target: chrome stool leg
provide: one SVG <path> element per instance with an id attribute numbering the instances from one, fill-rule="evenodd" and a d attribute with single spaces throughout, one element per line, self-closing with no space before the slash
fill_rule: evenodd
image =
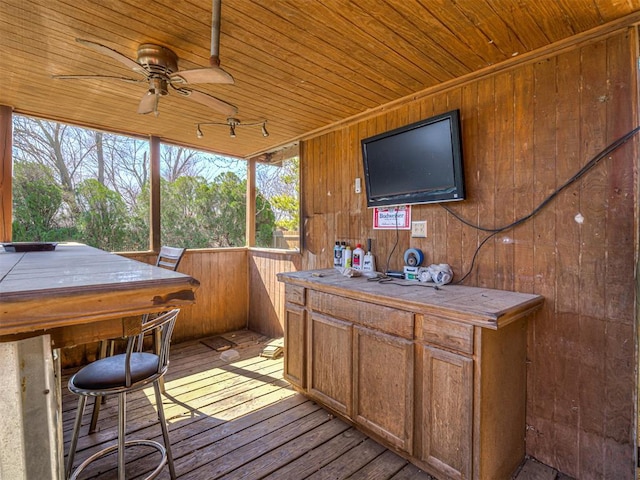
<path id="1" fill-rule="evenodd" d="M 118 412 L 118 480 L 125 480 L 125 448 L 126 438 L 125 440 L 126 432 L 126 392 L 121 392 L 118 396 L 119 411 Z"/>
<path id="2" fill-rule="evenodd" d="M 176 475 L 169 436 L 164 410 L 160 384 L 156 381 L 154 383 L 154 387 L 159 419 L 160 425 L 162 430 L 167 458 L 167 461 L 170 473 L 170 478 L 173 480 L 177 479 Z"/>
<path id="3" fill-rule="evenodd" d="M 97 427 L 97 423 L 99 416 L 100 408 L 102 404 L 106 403 L 106 396 L 99 396 L 94 398 L 94 402 L 90 424 L 89 433 L 94 433 Z M 108 355 L 113 357 L 114 351 L 114 342 L 110 340 L 101 340 L 99 346 L 98 359 L 104 358 Z"/>
<path id="4" fill-rule="evenodd" d="M 65 478 L 69 479 L 70 476 L 73 469 L 73 463 L 77 446 L 78 439 L 86 402 L 87 396 L 79 396 L 78 404 L 71 442 L 70 445 L 65 474 Z"/>

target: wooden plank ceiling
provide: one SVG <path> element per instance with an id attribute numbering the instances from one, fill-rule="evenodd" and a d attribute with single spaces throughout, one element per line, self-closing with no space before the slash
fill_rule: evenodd
<path id="1" fill-rule="evenodd" d="M 259 127 L 239 127 L 236 138 L 229 137 L 229 129 L 223 126 L 202 126 L 204 138 L 196 138 L 197 122 L 224 122 L 226 117 L 174 92 L 160 100 L 159 117 L 135 113 L 147 86 L 111 80 L 53 80 L 55 74 L 97 74 L 136 77 L 124 64 L 75 42 L 76 37 L 98 42 L 135 60 L 138 44 L 149 42 L 170 47 L 179 57 L 179 70 L 208 66 L 211 35 L 211 0 L 158 0 L 151 2 L 136 0 L 1 0 L 0 5 L 0 104 L 12 106 L 16 111 L 126 133 L 158 136 L 169 141 L 245 158 L 285 145 L 320 129 L 446 81 L 477 71 L 640 11 L 640 0 L 258 0 L 224 0 L 222 4 L 220 50 L 221 66 L 235 78 L 235 85 L 202 84 L 193 87 L 239 107 L 238 118 L 243 122 L 266 119 L 270 136 L 264 139 Z"/>

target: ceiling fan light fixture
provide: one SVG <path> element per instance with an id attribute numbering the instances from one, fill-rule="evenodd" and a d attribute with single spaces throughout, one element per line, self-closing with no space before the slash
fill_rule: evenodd
<path id="1" fill-rule="evenodd" d="M 235 128 L 235 124 L 232 123 L 228 126 L 230 126 L 230 136 L 231 138 L 235 138 L 236 136 Z"/>
<path id="2" fill-rule="evenodd" d="M 168 86 L 167 81 L 161 78 L 157 77 L 152 77 L 149 81 L 149 93 L 157 95 L 161 95 L 163 96 L 168 94 Z"/>

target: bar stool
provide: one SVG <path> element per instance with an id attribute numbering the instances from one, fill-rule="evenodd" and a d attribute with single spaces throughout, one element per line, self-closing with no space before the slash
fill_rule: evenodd
<path id="1" fill-rule="evenodd" d="M 185 248 L 162 246 L 155 263 L 155 266 L 174 271 L 176 271 L 186 251 Z M 95 432 L 97 425 L 101 403 L 104 403 L 106 397 L 96 397 L 94 401 L 90 426 L 89 433 Z M 100 341 L 99 354 L 99 358 L 103 358 L 108 355 L 110 356 L 114 355 L 115 343 L 113 339 Z M 161 392 L 165 394 L 164 382 L 161 378 L 160 385 Z M 148 315 L 143 315 L 143 323 L 148 320 Z M 154 338 L 155 345 L 159 345 L 159 340 Z"/>
<path id="2" fill-rule="evenodd" d="M 117 450 L 118 454 L 118 480 L 125 480 L 125 447 L 142 445 L 154 448 L 159 451 L 162 457 L 157 467 L 146 479 L 154 479 L 168 463 L 171 480 L 176 478 L 167 426 L 163 408 L 159 383 L 168 369 L 171 336 L 179 310 L 175 309 L 148 320 L 143 326 L 141 334 L 128 338 L 126 353 L 99 359 L 84 367 L 70 378 L 68 387 L 71 392 L 79 396 L 77 412 L 66 467 L 66 478 L 73 480 L 92 462 Z M 78 438 L 87 397 L 97 397 L 112 394 L 118 394 L 118 443 L 105 448 L 89 457 L 72 472 Z M 126 394 L 144 388 L 153 383 L 159 420 L 165 445 L 150 440 L 126 440 Z M 160 343 L 156 353 L 142 352 L 143 335 L 159 333 Z"/>

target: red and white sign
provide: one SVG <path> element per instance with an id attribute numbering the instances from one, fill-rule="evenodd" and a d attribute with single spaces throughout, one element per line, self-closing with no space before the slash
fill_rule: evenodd
<path id="1" fill-rule="evenodd" d="M 384 207 L 373 207 L 373 229 L 411 230 L 411 208 L 409 204 L 404 206 Z"/>

